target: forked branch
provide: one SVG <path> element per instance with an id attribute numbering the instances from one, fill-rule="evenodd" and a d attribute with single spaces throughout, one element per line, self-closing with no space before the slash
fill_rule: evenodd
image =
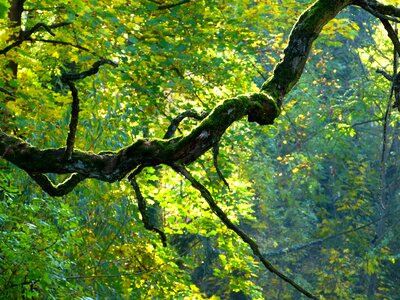
<path id="1" fill-rule="evenodd" d="M 108 64 L 115 66 L 117 66 L 117 64 L 110 60 L 106 59 L 102 59 L 93 64 L 93 66 L 89 69 L 80 73 L 67 73 L 62 75 L 61 80 L 66 83 L 69 87 L 71 91 L 72 98 L 71 111 L 71 116 L 69 126 L 69 132 L 67 138 L 66 144 L 65 159 L 68 160 L 72 158 L 78 122 L 79 120 L 79 102 L 78 91 L 75 85 L 74 81 L 85 78 L 98 72 L 101 65 Z"/>

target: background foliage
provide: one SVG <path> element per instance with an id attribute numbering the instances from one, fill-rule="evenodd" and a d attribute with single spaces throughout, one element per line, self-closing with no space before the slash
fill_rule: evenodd
<path id="1" fill-rule="evenodd" d="M 303 77 L 286 101 L 285 111 L 273 126 L 257 127 L 246 122 L 235 124 L 226 134 L 220 145 L 219 165 L 229 184 L 229 189 L 219 178 L 214 167 L 212 153 L 207 153 L 189 169 L 206 184 L 219 204 L 234 222 L 255 237 L 271 260 L 294 279 L 319 293 L 322 299 L 397 299 L 399 292 L 399 224 L 396 217 L 399 209 L 399 114 L 390 107 L 390 83 L 376 69 L 393 72 L 393 52 L 380 26 L 359 10 L 348 9 L 326 27 L 316 44 Z M 119 67 L 103 66 L 98 74 L 77 83 L 82 102 L 76 147 L 87 151 L 116 150 L 141 137 L 163 137 L 173 117 L 186 110 L 208 111 L 222 99 L 257 90 L 279 58 L 292 25 L 311 1 L 292 0 L 194 1 L 168 8 L 169 1 L 144 1 L 47 0 L 26 2 L 21 28 L 30 28 L 39 22 L 50 24 L 68 22 L 72 24 L 54 29 L 54 38 L 45 30 L 35 33 L 31 39 L 4 55 L 0 61 L 1 128 L 42 147 L 62 147 L 68 132 L 70 93 L 59 77 L 65 72 L 86 70 L 101 57 L 118 61 Z M 163 228 L 171 245 L 164 249 L 158 236 L 142 227 L 133 189 L 124 181 L 111 185 L 88 179 L 68 196 L 53 198 L 47 196 L 21 171 L 1 160 L 0 169 L 0 294 L 3 299 L 284 299 L 298 299 L 298 293 L 261 268 L 246 246 L 219 222 L 189 183 L 165 168 L 147 168 L 138 179 L 153 222 Z M 8 2 L 0 1 L 0 49 L 5 48 L 17 30 L 6 17 Z M 185 133 L 195 121 L 186 120 L 179 129 Z M 18 64 L 17 74 L 8 68 L 10 61 Z M 15 92 L 13 97 L 7 96 L 6 90 Z"/>

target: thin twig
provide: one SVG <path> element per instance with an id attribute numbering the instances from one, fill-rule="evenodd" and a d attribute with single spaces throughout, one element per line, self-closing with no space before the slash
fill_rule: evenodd
<path id="1" fill-rule="evenodd" d="M 344 231 L 334 234 L 324 238 L 317 239 L 307 243 L 290 247 L 267 253 L 265 255 L 270 257 L 273 256 L 277 256 L 286 254 L 292 252 L 301 250 L 321 244 L 329 240 L 331 240 L 340 237 L 340 236 L 355 232 L 361 230 L 377 223 L 383 219 L 395 214 L 397 214 L 400 210 L 396 210 L 396 211 L 386 214 L 383 216 L 366 224 Z"/>
<path id="2" fill-rule="evenodd" d="M 378 119 L 374 119 L 360 122 L 355 123 L 349 126 L 353 127 L 366 124 L 370 123 L 379 122 L 385 119 L 383 118 L 376 118 Z"/>
<path id="3" fill-rule="evenodd" d="M 93 52 L 89 49 L 85 47 L 75 44 L 68 42 L 56 40 L 44 39 L 35 39 L 31 38 L 27 40 L 33 43 L 36 42 L 50 43 L 53 44 L 65 45 L 69 46 L 92 53 Z"/>

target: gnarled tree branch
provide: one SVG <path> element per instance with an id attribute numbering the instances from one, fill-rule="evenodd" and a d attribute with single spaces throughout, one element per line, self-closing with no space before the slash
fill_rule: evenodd
<path id="1" fill-rule="evenodd" d="M 165 139 L 141 139 L 116 152 L 101 154 L 73 151 L 66 162 L 63 158 L 64 148 L 41 150 L 19 139 L 0 132 L 0 156 L 28 172 L 67 174 L 77 173 L 83 176 L 110 182 L 120 180 L 140 165 L 149 166 L 174 162 L 184 164 L 192 163 L 201 155 L 216 145 L 229 126 L 246 115 L 249 121 L 263 125 L 272 123 L 279 114 L 283 99 L 297 81 L 302 73 L 313 42 L 320 32 L 323 26 L 347 5 L 353 4 L 361 6 L 366 3 L 381 13 L 396 17 L 400 15 L 399 10 L 391 6 L 377 5 L 375 1 L 347 0 L 319 0 L 303 13 L 297 22 L 290 36 L 288 45 L 284 52 L 284 56 L 274 70 L 273 74 L 263 85 L 260 93 L 248 94 L 225 100 L 218 105 L 201 123 L 194 127 L 189 134 L 168 139 L 175 131 L 171 129 Z M 65 82 L 78 80 L 96 73 L 102 64 L 116 65 L 112 61 L 104 59 L 97 62 L 88 70 L 80 73 L 64 74 L 63 78 Z"/>

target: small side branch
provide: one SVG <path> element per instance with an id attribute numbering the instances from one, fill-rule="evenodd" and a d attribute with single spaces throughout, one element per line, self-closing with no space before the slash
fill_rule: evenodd
<path id="1" fill-rule="evenodd" d="M 1 92 L 11 97 L 14 97 L 14 93 L 4 88 L 0 88 L 0 92 Z"/>
<path id="2" fill-rule="evenodd" d="M 50 35 L 55 36 L 54 32 L 51 30 L 61 27 L 66 26 L 72 24 L 68 22 L 60 22 L 62 23 L 57 23 L 52 25 L 48 25 L 44 23 L 38 23 L 31 28 L 31 29 L 24 31 L 22 31 L 18 38 L 18 39 L 8 46 L 3 49 L 0 50 L 0 54 L 5 54 L 12 49 L 19 46 L 20 45 L 25 41 L 30 40 L 31 36 L 36 32 L 37 32 L 42 28 L 50 34 Z"/>
<path id="3" fill-rule="evenodd" d="M 249 245 L 252 250 L 254 255 L 258 257 L 259 259 L 268 270 L 273 273 L 292 286 L 297 290 L 306 296 L 312 299 L 319 299 L 304 288 L 285 275 L 273 266 L 264 256 L 261 252 L 256 242 L 245 233 L 228 218 L 228 217 L 216 203 L 213 198 L 211 194 L 206 187 L 196 180 L 184 166 L 177 164 L 170 166 L 177 172 L 183 175 L 186 179 L 190 181 L 193 187 L 198 190 L 206 201 L 213 212 L 226 226 L 237 234 L 243 241 Z"/>
<path id="4" fill-rule="evenodd" d="M 72 94 L 71 115 L 69 126 L 69 132 L 67 137 L 66 146 L 65 157 L 66 161 L 71 159 L 74 148 L 75 139 L 79 117 L 79 102 L 78 91 L 75 85 L 72 81 L 68 81 L 67 83 L 70 89 Z"/>
<path id="5" fill-rule="evenodd" d="M 214 166 L 220 179 L 221 180 L 222 180 L 224 184 L 225 184 L 229 191 L 230 189 L 230 187 L 228 183 L 220 170 L 218 163 L 219 147 L 219 146 L 217 143 L 213 148 L 213 160 Z"/>
<path id="6" fill-rule="evenodd" d="M 347 234 L 356 232 L 363 229 L 375 224 L 386 218 L 399 212 L 399 210 L 395 211 L 387 214 L 375 220 L 363 225 L 344 231 L 334 234 L 331 235 L 324 238 L 317 239 L 304 244 L 294 246 L 267 253 L 266 256 L 270 256 L 270 257 L 283 255 L 289 253 L 302 250 L 311 247 L 316 246 L 330 240 L 335 239 L 343 235 L 347 235 Z"/>
<path id="7" fill-rule="evenodd" d="M 100 66 L 107 64 L 117 67 L 119 65 L 118 64 L 108 59 L 101 59 L 93 64 L 91 68 L 87 70 L 80 73 L 67 73 L 62 75 L 62 79 L 64 82 L 80 80 L 92 75 L 96 74 L 99 70 Z"/>
<path id="8" fill-rule="evenodd" d="M 189 110 L 180 114 L 172 120 L 170 125 L 167 130 L 163 138 L 166 139 L 172 138 L 174 136 L 179 125 L 185 118 L 189 117 L 200 121 L 207 117 L 208 113 L 204 113 L 200 115 L 196 112 L 193 110 Z"/>
<path id="9" fill-rule="evenodd" d="M 74 81 L 85 78 L 98 72 L 101 65 L 108 64 L 115 66 L 117 66 L 117 64 L 110 60 L 106 59 L 102 59 L 93 64 L 93 65 L 89 70 L 79 73 L 67 73 L 62 75 L 61 80 L 68 85 L 71 91 L 72 96 L 71 113 L 71 117 L 69 125 L 69 132 L 67 138 L 66 144 L 65 159 L 70 160 L 72 156 L 73 151 L 79 118 L 79 102 L 78 91 L 74 83 Z"/>
<path id="10" fill-rule="evenodd" d="M 33 43 L 37 42 L 48 43 L 56 45 L 65 45 L 73 47 L 84 51 L 92 53 L 88 48 L 75 44 L 68 42 L 56 40 L 46 39 L 38 39 L 30 38 L 29 41 Z"/>
<path id="11" fill-rule="evenodd" d="M 362 125 L 367 124 L 378 122 L 380 122 L 384 120 L 384 118 L 378 118 L 376 119 L 368 120 L 360 122 L 355 123 L 350 126 L 353 127 L 354 127 Z"/>
<path id="12" fill-rule="evenodd" d="M 131 176 L 134 174 L 131 174 L 128 178 L 131 184 L 134 189 L 138 203 L 138 208 L 141 215 L 144 226 L 147 230 L 150 230 L 155 232 L 158 233 L 161 239 L 163 246 L 166 247 L 167 245 L 167 241 L 165 233 L 151 224 L 149 218 L 147 214 L 146 202 L 140 190 L 140 188 L 135 178 L 135 176 Z"/>
<path id="13" fill-rule="evenodd" d="M 392 42 L 395 50 L 398 54 L 399 56 L 400 54 L 400 42 L 396 33 L 394 29 L 388 20 L 381 18 L 380 19 L 380 20 L 384 26 L 388 34 L 388 35 Z"/>
<path id="14" fill-rule="evenodd" d="M 393 82 L 393 76 L 392 76 L 383 70 L 379 69 L 375 71 L 377 72 L 376 73 L 383 75 L 385 78 L 391 82 Z"/>
<path id="15" fill-rule="evenodd" d="M 55 186 L 51 181 L 45 174 L 39 173 L 28 173 L 33 180 L 47 193 L 51 196 L 55 197 L 57 196 L 61 196 L 65 195 L 69 193 L 82 181 L 87 177 L 77 173 L 73 174 L 63 182 Z"/>

